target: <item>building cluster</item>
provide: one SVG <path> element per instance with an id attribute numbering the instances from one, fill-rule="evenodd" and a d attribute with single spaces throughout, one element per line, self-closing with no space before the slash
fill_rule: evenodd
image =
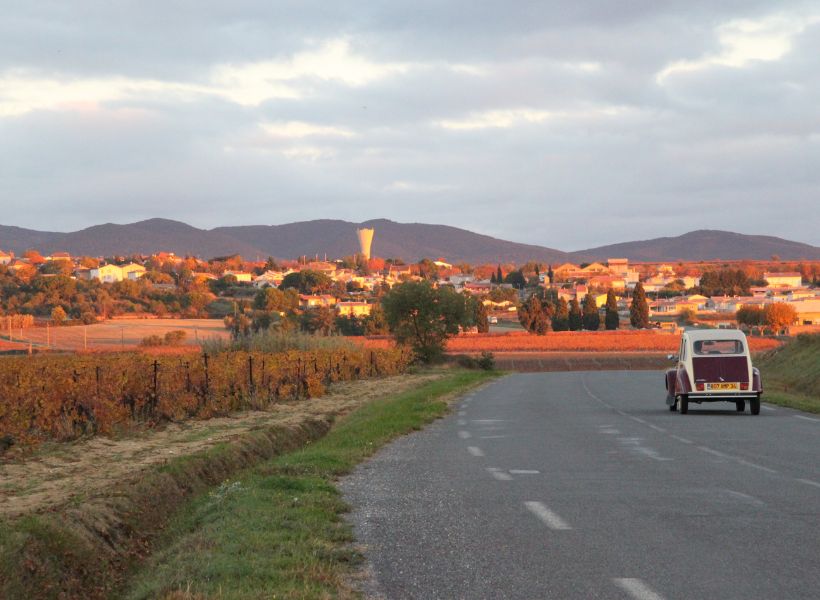
<path id="1" fill-rule="evenodd" d="M 700 285 L 700 277 L 691 270 L 679 273 L 670 265 L 631 265 L 626 258 L 610 258 L 605 261 L 579 265 L 571 263 L 550 267 L 527 283 L 553 290 L 560 299 L 581 301 L 591 293 L 599 307 L 604 307 L 609 289 L 615 291 L 620 311 L 628 311 L 631 293 L 640 281 L 649 298 L 650 316 L 655 317 L 673 317 L 689 312 L 699 315 L 724 315 L 729 319 L 742 306 L 764 306 L 771 303 L 788 302 L 795 308 L 800 324 L 820 325 L 820 291 L 807 285 L 800 273 L 764 273 L 765 285 L 751 288 L 749 296 L 707 296 L 685 293 Z M 354 269 L 342 261 L 314 260 L 285 263 L 280 269 L 264 269 L 265 263 L 241 263 L 220 271 L 213 268 L 213 264 L 196 259 L 178 257 L 171 253 L 159 253 L 152 256 L 108 263 L 95 259 L 96 266 L 62 251 L 44 257 L 36 253 L 17 258 L 11 253 L 0 251 L 0 264 L 15 273 L 24 269 L 45 274 L 70 273 L 78 279 L 95 280 L 106 283 L 138 280 L 158 264 L 171 266 L 178 271 L 184 263 L 195 279 L 204 282 L 221 279 L 261 289 L 269 287 L 278 288 L 289 274 L 307 270 L 324 274 L 333 284 L 333 293 L 299 297 L 302 308 L 331 307 L 341 315 L 366 316 L 370 313 L 375 292 L 389 288 L 403 281 L 420 280 L 427 276 L 421 264 L 397 265 L 374 259 L 366 262 L 368 269 Z M 457 291 L 480 298 L 491 310 L 514 311 L 522 298 L 509 283 L 500 283 L 495 276 L 495 269 L 478 267 L 467 272 L 440 258 L 427 263 L 435 270 L 437 285 L 451 285 Z M 369 253 L 373 230 L 358 230 L 358 236 L 363 256 Z M 56 262 L 64 267 L 55 270 Z M 500 294 L 493 290 L 509 290 Z"/>

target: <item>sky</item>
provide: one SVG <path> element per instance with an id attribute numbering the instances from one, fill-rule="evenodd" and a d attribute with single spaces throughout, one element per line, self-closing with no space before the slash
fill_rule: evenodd
<path id="1" fill-rule="evenodd" d="M 482 0 L 346 1 L 0 0 L 0 224 L 65 232 L 105 222 L 127 223 L 154 217 L 176 219 L 204 229 L 222 225 L 277 224 L 323 218 L 363 221 L 376 218 L 452 225 L 505 239 L 568 250 L 710 229 L 773 235 L 820 246 L 820 5 L 816 2 L 737 0 L 593 0 L 490 2 Z"/>

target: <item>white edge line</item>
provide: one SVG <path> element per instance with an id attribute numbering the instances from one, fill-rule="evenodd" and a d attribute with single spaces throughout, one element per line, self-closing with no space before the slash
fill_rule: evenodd
<path id="1" fill-rule="evenodd" d="M 682 437 L 672 434 L 669 436 L 683 443 L 688 444 L 693 444 L 693 442 L 692 441 Z"/>
<path id="2" fill-rule="evenodd" d="M 635 578 L 616 578 L 612 580 L 616 585 L 631 595 L 636 600 L 663 600 L 663 597 L 655 592 L 645 583 L 641 579 Z"/>
<path id="3" fill-rule="evenodd" d="M 511 469 L 508 473 L 514 474 L 525 475 L 529 475 L 540 474 L 540 471 L 536 470 L 518 469 Z"/>
<path id="4" fill-rule="evenodd" d="M 527 509 L 542 521 L 548 528 L 555 530 L 568 530 L 572 529 L 571 526 L 543 504 L 542 502 L 534 501 L 526 501 L 524 503 Z"/>
<path id="5" fill-rule="evenodd" d="M 794 417 L 795 418 L 808 421 L 815 422 L 819 422 L 820 424 L 820 419 L 813 418 L 800 415 L 793 415 Z"/>
<path id="6" fill-rule="evenodd" d="M 819 488 L 820 488 L 820 483 L 807 479 L 798 478 L 797 481 L 798 481 L 805 484 Z"/>

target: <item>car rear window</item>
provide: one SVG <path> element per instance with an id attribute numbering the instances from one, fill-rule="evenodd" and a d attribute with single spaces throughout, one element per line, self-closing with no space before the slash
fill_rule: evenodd
<path id="1" fill-rule="evenodd" d="M 693 350 L 696 355 L 714 355 L 741 354 L 744 352 L 743 343 L 738 340 L 700 340 L 693 343 Z"/>

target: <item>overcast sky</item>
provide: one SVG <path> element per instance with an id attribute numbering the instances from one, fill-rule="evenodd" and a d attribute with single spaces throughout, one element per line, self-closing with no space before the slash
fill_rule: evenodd
<path id="1" fill-rule="evenodd" d="M 374 218 L 449 224 L 506 239 L 569 250 L 706 228 L 775 235 L 820 246 L 820 5 L 816 2 L 733 0 L 614 0 L 545 2 L 427 1 L 233 1 L 0 0 L 0 223 L 64 232 L 104 222 L 124 223 L 152 217 L 174 218 L 201 227 L 339 218 L 358 222 Z"/>

